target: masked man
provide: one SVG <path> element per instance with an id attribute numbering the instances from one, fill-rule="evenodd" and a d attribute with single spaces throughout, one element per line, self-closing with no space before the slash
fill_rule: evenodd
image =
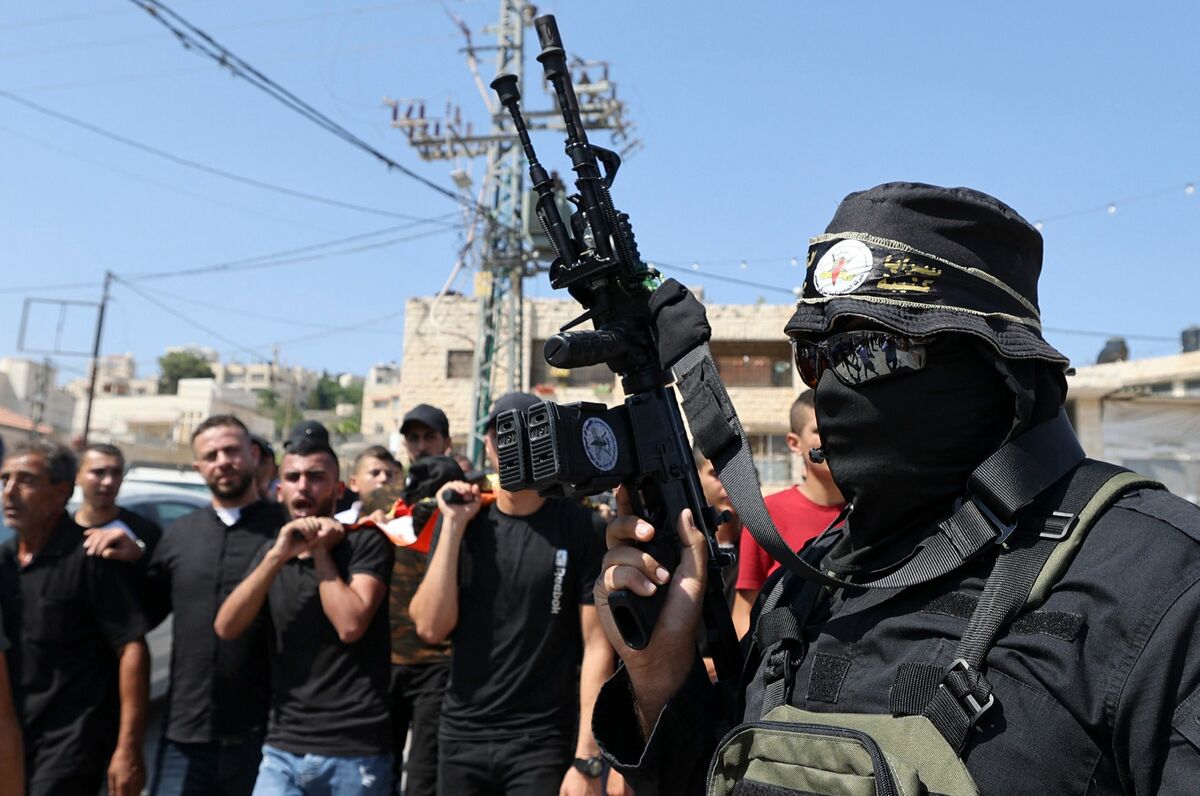
<path id="1" fill-rule="evenodd" d="M 767 580 L 752 618 L 747 676 L 736 710 L 726 710 L 695 659 L 694 640 L 704 577 L 703 543 L 687 513 L 681 518 L 682 564 L 667 578 L 630 543 L 655 531 L 633 516 L 614 521 L 596 601 L 603 606 L 611 589 L 670 590 L 650 646 L 637 652 L 623 645 L 606 606 L 600 615 L 626 666 L 603 689 L 596 708 L 597 737 L 640 794 L 704 792 L 709 764 L 715 758 L 709 793 L 846 793 L 827 784 L 873 776 L 882 793 L 897 768 L 941 793 L 1089 794 L 1194 792 L 1200 777 L 1200 651 L 1194 623 L 1200 606 L 1200 510 L 1103 462 L 1086 461 L 1063 412 L 1067 359 L 1043 340 L 1036 298 L 1043 244 L 1039 233 L 1007 205 L 976 191 L 906 183 L 885 185 L 846 197 L 824 234 L 812 239 L 803 296 L 788 326 L 801 376 L 813 388 L 823 451 L 835 483 L 852 507 L 844 524 L 810 543 L 787 573 Z M 809 733 L 787 750 L 829 750 L 822 760 L 797 761 L 782 776 L 764 725 L 743 727 L 718 744 L 729 727 L 768 718 L 776 735 Z M 813 768 L 829 778 L 815 785 Z"/>

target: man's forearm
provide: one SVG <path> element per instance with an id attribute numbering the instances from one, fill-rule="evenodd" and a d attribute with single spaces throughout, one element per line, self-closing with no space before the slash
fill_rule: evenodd
<path id="1" fill-rule="evenodd" d="M 465 526 L 461 529 L 449 521 L 444 526 L 424 577 L 409 605 L 410 616 L 421 639 L 431 643 L 443 642 L 458 623 L 458 563 Z"/>
<path id="2" fill-rule="evenodd" d="M 583 606 L 581 611 L 583 615 L 584 645 L 579 681 L 579 694 L 580 716 L 576 748 L 576 757 L 590 757 L 599 753 L 599 748 L 593 734 L 592 719 L 596 698 L 605 682 L 613 673 L 615 666 L 615 653 L 604 634 L 593 606 Z"/>
<path id="3" fill-rule="evenodd" d="M 261 611 L 274 578 L 282 568 L 285 562 L 275 548 L 271 548 L 262 561 L 233 591 L 221 606 L 214 622 L 214 630 L 220 639 L 229 640 L 239 637 L 247 629 Z"/>
<path id="4" fill-rule="evenodd" d="M 120 717 L 117 749 L 133 752 L 140 756 L 144 741 L 149 679 L 149 651 L 144 639 L 140 638 L 122 647 L 119 662 Z"/>
<path id="5" fill-rule="evenodd" d="M 318 581 L 318 592 L 323 611 L 337 632 L 340 640 L 347 644 L 356 641 L 363 635 L 382 599 L 381 593 L 377 598 L 370 595 L 384 586 L 370 575 L 356 575 L 351 578 L 365 578 L 371 581 L 358 584 L 358 588 L 369 591 L 367 595 L 360 593 L 353 584 L 343 581 L 326 548 L 318 547 L 313 550 L 314 566 Z"/>

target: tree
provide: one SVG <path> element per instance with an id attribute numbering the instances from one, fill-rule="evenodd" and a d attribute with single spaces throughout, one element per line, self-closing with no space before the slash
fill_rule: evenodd
<path id="1" fill-rule="evenodd" d="M 160 394 L 177 394 L 179 380 L 185 378 L 212 378 L 214 375 L 207 361 L 193 353 L 185 351 L 176 351 L 161 356 L 158 361 L 160 367 L 159 390 Z"/>
<path id="2" fill-rule="evenodd" d="M 275 436 L 279 438 L 288 433 L 290 429 L 289 425 L 292 420 L 304 416 L 301 408 L 293 402 L 287 402 L 282 400 L 278 392 L 273 389 L 258 391 L 258 407 L 260 411 L 271 416 L 274 422 Z"/>

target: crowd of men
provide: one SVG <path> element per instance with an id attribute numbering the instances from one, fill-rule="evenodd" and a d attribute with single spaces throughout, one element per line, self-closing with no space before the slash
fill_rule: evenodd
<path id="1" fill-rule="evenodd" d="M 325 428 L 309 421 L 294 428 L 278 461 L 272 446 L 231 415 L 209 417 L 191 435 L 194 465 L 209 489 L 211 503 L 163 528 L 118 503 L 126 463 L 119 447 L 94 442 L 79 453 L 45 439 L 14 445 L 2 462 L 4 517 L 16 536 L 0 548 L 0 793 L 41 794 L 224 794 L 630 794 L 632 789 L 603 763 L 591 729 L 591 706 L 616 663 L 593 604 L 593 587 L 605 551 L 604 516 L 591 505 L 504 490 L 452 452 L 448 419 L 441 409 L 418 404 L 400 426 L 408 470 L 385 447 L 370 446 L 352 461 L 345 482 Z M 822 530 L 841 499 L 817 464 L 804 481 L 769 501 L 772 514 L 796 545 Z M 155 760 L 144 760 L 149 658 L 145 634 L 172 616 L 169 686 Z M 769 563 L 732 514 L 721 532 L 724 545 L 741 545 L 741 569 L 728 595 L 733 609 L 753 599 Z M 381 530 L 399 501 L 425 518 L 435 506 L 441 516 L 430 544 L 395 545 Z M 798 454 L 816 445 L 811 396 L 800 396 L 792 410 L 789 444 Z M 538 399 L 517 392 L 498 398 L 487 420 L 486 452 L 495 468 L 495 418 L 506 409 L 526 409 Z M 731 508 L 709 464 L 704 481 L 712 503 Z"/>

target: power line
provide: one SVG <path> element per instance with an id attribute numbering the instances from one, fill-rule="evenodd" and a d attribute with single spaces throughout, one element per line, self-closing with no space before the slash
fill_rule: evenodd
<path id="1" fill-rule="evenodd" d="M 372 326 L 402 315 L 405 310 L 399 309 L 385 314 L 368 318 L 353 324 L 336 327 L 329 330 L 302 335 L 298 337 L 284 340 L 275 341 L 271 344 L 282 346 L 292 346 L 299 343 L 358 330 Z"/>
<path id="2" fill-rule="evenodd" d="M 151 280 L 191 276 L 221 272 L 237 272 L 262 269 L 313 261 L 387 247 L 448 232 L 448 228 L 436 229 L 348 248 L 299 256 L 282 256 L 292 252 L 298 252 L 328 246 L 334 241 L 288 251 L 203 266 L 167 271 L 127 275 L 126 280 L 139 282 Z M 380 231 L 343 239 L 344 241 L 381 234 Z"/>
<path id="3" fill-rule="evenodd" d="M 794 291 L 790 288 L 783 288 L 776 285 L 770 285 L 706 272 L 702 278 L 736 284 L 742 286 L 750 287 L 772 292 L 784 293 L 790 296 L 794 295 Z M 688 273 L 694 273 L 695 269 L 655 261 L 651 263 L 646 264 L 656 268 Z"/>
<path id="4" fill-rule="evenodd" d="M 1037 229 L 1042 230 L 1045 223 L 1069 219 L 1086 215 L 1097 214 L 1103 212 L 1109 215 L 1115 215 L 1120 207 L 1143 202 L 1149 200 L 1166 196 L 1177 195 L 1181 192 L 1186 196 L 1193 196 L 1196 191 L 1195 184 L 1192 180 L 1182 186 L 1176 185 L 1162 188 L 1137 195 L 1123 198 L 1100 205 L 1044 216 L 1035 220 L 1034 225 Z"/>
<path id="5" fill-rule="evenodd" d="M 65 290 L 101 287 L 102 282 L 78 282 L 76 283 L 65 283 L 0 287 L 0 294 Z"/>
<path id="6" fill-rule="evenodd" d="M 151 145 L 140 142 L 69 115 L 38 104 L 0 88 L 0 96 L 26 107 L 36 112 L 59 120 L 124 145 L 186 167 L 236 182 L 294 197 L 345 209 L 408 220 L 416 220 L 414 216 L 343 201 L 304 192 L 236 174 L 170 153 Z"/>
<path id="7" fill-rule="evenodd" d="M 380 151 L 266 76 L 219 43 L 210 35 L 189 22 L 157 0 L 129 0 L 149 14 L 172 33 L 185 48 L 194 50 L 210 58 L 295 112 L 344 141 L 376 158 L 388 168 L 393 169 L 459 204 L 470 206 L 475 203 L 461 195 L 418 174 Z M 484 208 L 489 219 L 492 214 Z"/>
<path id="8" fill-rule="evenodd" d="M 309 21 L 322 18 L 345 16 L 390 10 L 414 5 L 410 3 L 392 3 L 373 6 L 359 6 L 333 11 L 327 11 L 304 15 L 256 20 L 214 27 L 213 30 L 228 31 L 263 28 Z M 55 54 L 93 49 L 101 49 L 154 40 L 158 36 L 139 36 L 68 43 L 55 46 L 23 50 L 10 50 L 0 54 L 0 59 L 6 59 Z M 0 25 L 0 30 L 23 26 L 23 25 Z M 53 20 L 43 23 L 26 23 L 24 26 L 34 26 L 40 24 L 51 24 Z M 108 14 L 119 13 L 113 9 L 103 13 Z M 77 15 L 80 19 L 86 15 Z"/>
<path id="9" fill-rule="evenodd" d="M 69 158 L 119 174 L 129 179 L 155 186 L 159 189 L 185 196 L 214 205 L 233 209 L 292 226 L 302 226 L 308 229 L 314 229 L 314 224 L 309 221 L 302 222 L 296 219 L 279 216 L 256 208 L 217 198 L 179 187 L 174 183 L 154 179 L 137 173 L 55 145 L 34 136 L 0 125 L 0 132 L 24 141 L 34 146 L 52 151 Z"/>
<path id="10" fill-rule="evenodd" d="M 270 362 L 269 357 L 265 356 L 261 351 L 250 348 L 235 340 L 197 321 L 150 295 L 146 292 L 121 278 L 114 276 L 114 281 L 122 285 L 129 290 L 167 313 L 199 330 L 248 354 L 263 362 Z"/>
<path id="11" fill-rule="evenodd" d="M 199 300 L 193 297 L 142 287 L 144 291 L 162 298 L 185 302 L 194 306 L 241 317 L 241 318 L 273 322 L 311 329 L 333 330 L 339 328 L 334 325 L 309 322 L 288 318 L 264 314 L 256 309 L 243 309 Z"/>

